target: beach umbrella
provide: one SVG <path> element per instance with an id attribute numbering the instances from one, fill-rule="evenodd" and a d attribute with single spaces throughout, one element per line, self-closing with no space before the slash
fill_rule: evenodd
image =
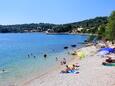
<path id="1" fill-rule="evenodd" d="M 112 53 L 114 53 L 115 51 L 115 49 L 113 48 L 101 48 L 100 51 L 108 51 Z"/>
<path id="2" fill-rule="evenodd" d="M 105 54 L 109 54 L 109 51 L 105 50 L 103 51 L 101 51 L 97 53 L 97 55 L 102 56 L 107 55 Z"/>

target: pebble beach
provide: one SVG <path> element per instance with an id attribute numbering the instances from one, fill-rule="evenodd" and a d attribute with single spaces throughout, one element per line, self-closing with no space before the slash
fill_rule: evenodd
<path id="1" fill-rule="evenodd" d="M 87 50 L 87 53 L 85 57 L 86 58 L 84 58 L 80 60 L 72 59 L 72 60 L 68 62 L 68 64 L 72 64 L 73 62 L 73 64 L 77 62 L 80 66 L 79 69 L 79 74 L 63 74 L 59 72 L 64 69 L 64 66 L 62 66 L 54 70 L 47 73 L 40 77 L 34 78 L 31 80 L 24 83 L 23 86 L 115 86 L 115 67 L 113 67 L 103 66 L 102 63 L 105 59 L 105 58 L 100 57 L 96 55 L 96 51 L 97 51 L 96 47 L 92 46 L 87 46 L 89 47 L 84 47 L 78 50 L 84 51 L 86 52 Z"/>

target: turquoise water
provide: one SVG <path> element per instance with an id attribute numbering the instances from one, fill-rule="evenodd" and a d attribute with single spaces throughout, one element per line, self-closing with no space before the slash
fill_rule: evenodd
<path id="1" fill-rule="evenodd" d="M 69 46 L 70 51 L 72 49 L 70 45 L 75 44 L 80 47 L 82 45 L 78 43 L 81 42 L 82 42 L 87 39 L 88 36 L 72 35 L 49 35 L 38 33 L 12 33 L 8 34 L 0 34 L 0 86 L 8 86 L 8 84 L 13 83 L 15 83 L 21 79 L 31 75 L 35 73 L 35 74 L 48 69 L 52 68 L 56 63 L 55 57 L 64 57 L 66 58 L 68 56 L 67 53 L 69 50 L 63 50 L 64 46 Z M 46 59 L 42 56 L 45 54 L 47 54 L 48 55 Z M 4 68 L 5 72 L 2 71 Z M 29 58 L 28 56 L 29 53 Z M 32 56 L 31 54 L 32 52 Z M 34 57 L 35 55 L 35 59 Z"/>

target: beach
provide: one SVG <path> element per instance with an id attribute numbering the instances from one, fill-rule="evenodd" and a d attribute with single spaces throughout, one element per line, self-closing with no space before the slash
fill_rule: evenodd
<path id="1" fill-rule="evenodd" d="M 111 67 L 103 66 L 102 63 L 103 62 L 105 58 L 102 58 L 98 56 L 94 53 L 96 53 L 96 48 L 93 46 L 90 46 L 86 47 L 79 49 L 82 50 L 83 52 L 83 50 L 88 52 L 88 53 L 85 58 L 81 59 L 83 60 L 78 60 L 76 61 L 78 62 L 80 66 L 79 71 L 81 73 L 77 74 L 64 74 L 60 73 L 61 69 L 62 71 L 64 67 L 61 67 L 55 70 L 51 71 L 48 73 L 42 76 L 29 81 L 24 84 L 23 86 L 115 86 L 115 67 Z M 75 58 L 68 63 L 74 63 L 76 62 Z"/>
<path id="2" fill-rule="evenodd" d="M 1 35 L 5 40 L 2 45 L 6 45 L 6 40 L 7 42 L 7 46 L 3 48 L 1 45 L 1 53 L 6 51 L 9 57 L 3 58 L 2 57 L 3 57 L 7 56 L 5 53 L 1 56 L 1 69 L 3 68 L 7 71 L 0 74 L 0 86 L 77 86 L 75 85 L 82 86 L 115 86 L 115 67 L 109 66 L 103 66 L 102 63 L 106 58 L 101 57 L 96 54 L 99 48 L 97 48 L 91 44 L 78 44 L 84 41 L 87 37 L 78 35 L 55 35 L 35 34 L 14 34 L 10 35 L 11 34 L 5 34 L 7 35 L 11 38 L 13 38 L 10 40 L 6 39 L 5 35 Z M 64 60 L 62 59 L 66 57 L 67 65 L 72 65 L 76 63 L 78 63 L 80 66 L 77 71 L 79 72 L 78 74 L 66 73 L 61 73 L 61 71 L 66 69 L 66 64 L 64 65 L 60 65 L 60 60 Z M 77 55 L 72 55 L 70 54 L 75 52 L 82 52 L 83 58 L 79 58 L 79 56 Z M 27 55 L 31 52 L 35 52 L 33 54 L 37 57 L 35 58 L 32 56 L 28 58 L 27 59 Z M 44 59 L 43 56 L 44 53 L 41 54 L 41 51 L 47 53 L 48 57 L 47 59 Z M 72 48 L 71 44 L 73 46 L 76 42 L 76 47 Z M 12 45 L 12 48 L 11 46 L 12 40 L 15 45 Z M 59 44 L 56 42 L 62 39 Z M 56 57 L 58 57 L 59 61 L 56 61 Z M 45 38 L 41 40 L 41 44 L 40 41 L 41 37 Z M 69 47 L 68 49 L 64 49 L 64 47 Z M 10 52 L 15 50 L 15 53 Z M 43 45 L 42 41 L 43 42 L 45 43 Z M 18 36 L 18 39 L 14 39 L 17 38 Z M 28 40 L 28 45 L 27 43 Z"/>
<path id="3" fill-rule="evenodd" d="M 86 40 L 88 36 L 74 35 L 50 35 L 39 33 L 22 33 L 24 34 L 18 33 L 11 33 L 13 34 L 8 33 L 6 34 L 0 34 L 1 38 L 0 39 L 1 46 L 0 44 L 0 86 L 9 86 L 11 85 L 22 86 L 22 83 L 33 79 L 37 77 L 45 75 L 46 73 L 56 69 L 57 67 L 56 66 L 60 65 L 60 61 L 57 62 L 56 59 L 57 57 L 59 60 L 63 60 L 63 58 L 66 58 L 66 60 L 71 59 L 71 55 L 68 53 L 75 50 L 85 45 L 83 44 L 79 44 L 84 42 L 84 40 Z M 47 58 L 44 58 L 44 55 L 47 54 Z M 76 45 L 76 47 L 72 47 L 72 45 Z M 64 47 L 68 47 L 68 49 L 64 49 Z"/>

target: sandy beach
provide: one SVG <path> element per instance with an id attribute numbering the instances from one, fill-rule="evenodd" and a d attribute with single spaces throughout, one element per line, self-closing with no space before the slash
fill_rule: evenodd
<path id="1" fill-rule="evenodd" d="M 86 56 L 86 57 L 79 61 L 78 62 L 80 66 L 79 71 L 81 73 L 77 74 L 64 74 L 60 73 L 61 69 L 62 71 L 64 67 L 59 68 L 44 75 L 38 78 L 36 78 L 25 83 L 23 86 L 115 86 L 115 67 L 111 67 L 103 66 L 102 63 L 105 59 L 105 58 L 100 57 L 95 54 L 96 50 L 97 49 L 93 46 L 88 46 L 90 47 L 85 47 L 80 49 L 80 50 L 85 51 L 87 51 L 88 52 Z M 74 58 L 73 60 L 68 63 L 75 63 L 76 61 Z"/>

